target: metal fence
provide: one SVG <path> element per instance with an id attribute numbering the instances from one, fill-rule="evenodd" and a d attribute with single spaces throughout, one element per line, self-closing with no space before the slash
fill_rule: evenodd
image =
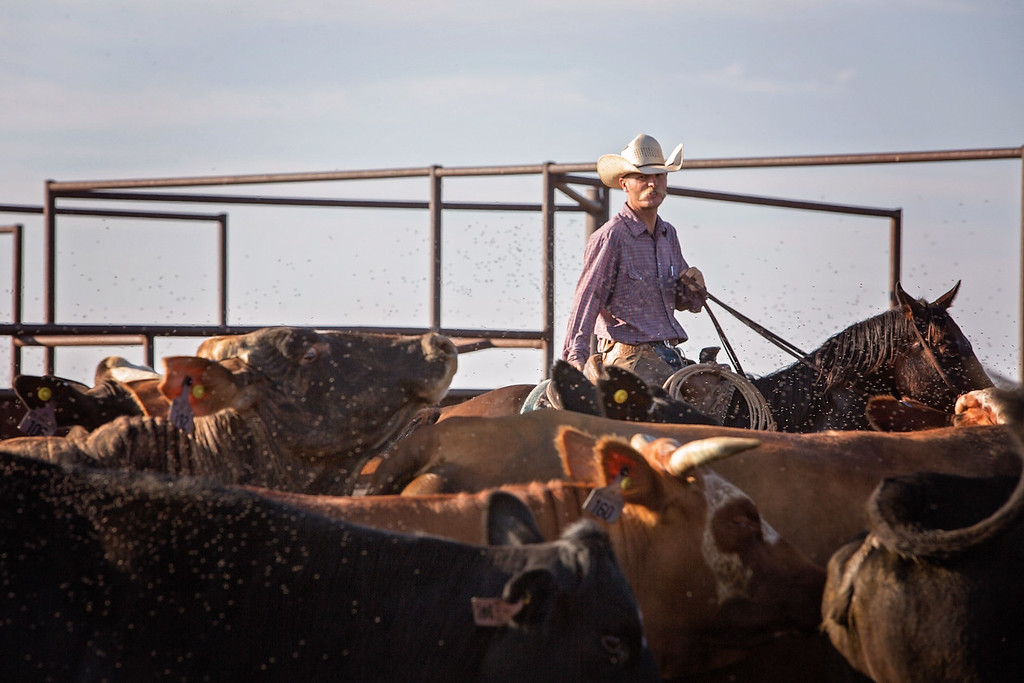
<path id="1" fill-rule="evenodd" d="M 44 322 L 29 323 L 22 321 L 23 262 L 21 225 L 0 226 L 0 231 L 14 234 L 12 321 L 0 324 L 0 335 L 12 339 L 11 378 L 20 372 L 22 347 L 37 346 L 44 348 L 44 372 L 52 373 L 55 349 L 66 346 L 142 345 L 147 364 L 154 365 L 153 344 L 156 337 L 200 337 L 247 332 L 259 326 L 227 321 L 228 214 L 92 209 L 65 206 L 66 200 L 93 201 L 109 206 L 124 202 L 195 204 L 229 206 L 346 207 L 427 212 L 430 232 L 430 322 L 428 328 L 317 326 L 324 329 L 344 329 L 411 334 L 436 331 L 453 338 L 461 354 L 488 348 L 535 348 L 543 351 L 545 368 L 550 368 L 554 358 L 554 309 L 555 217 L 557 213 L 585 214 L 588 233 L 609 219 L 609 190 L 593 176 L 596 165 L 543 163 L 538 165 L 449 168 L 438 166 L 388 170 L 190 177 L 45 183 L 44 206 L 0 205 L 0 213 L 42 214 L 44 222 Z M 218 232 L 218 323 L 214 325 L 175 325 L 67 324 L 56 319 L 57 227 L 59 217 L 68 215 L 205 222 L 216 224 Z M 447 328 L 442 319 L 442 228 L 446 211 L 530 212 L 542 215 L 542 306 L 536 328 L 525 330 Z M 686 160 L 683 169 L 724 169 L 968 161 L 1024 158 L 1024 147 L 903 153 Z M 199 188 L 315 183 L 416 178 L 429 179 L 428 196 L 422 200 L 368 200 L 209 193 Z M 902 242 L 902 211 L 897 208 L 877 208 L 710 191 L 670 186 L 670 195 L 793 209 L 885 218 L 890 222 L 889 289 L 892 301 L 900 274 Z M 444 200 L 444 178 L 519 176 L 540 176 L 542 192 L 538 203 L 458 202 Z M 1019 320 L 1024 320 L 1024 267 L 1021 272 Z M 1024 331 L 1019 331 L 1022 374 L 1024 378 Z M 1022 187 L 1021 236 L 1024 245 L 1024 191 Z M 190 188 L 171 192 L 169 188 Z"/>

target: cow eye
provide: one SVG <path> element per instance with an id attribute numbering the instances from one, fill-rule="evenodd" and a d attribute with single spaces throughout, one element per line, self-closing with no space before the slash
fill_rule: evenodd
<path id="1" fill-rule="evenodd" d="M 606 634 L 601 637 L 601 644 L 603 649 L 611 655 L 611 661 L 614 665 L 625 661 L 626 655 L 625 649 L 621 638 L 614 635 Z"/>
<path id="2" fill-rule="evenodd" d="M 305 351 L 301 359 L 300 358 L 300 363 L 304 365 L 309 364 L 315 361 L 318 357 L 319 353 L 318 349 L 314 346 L 309 346 Z"/>

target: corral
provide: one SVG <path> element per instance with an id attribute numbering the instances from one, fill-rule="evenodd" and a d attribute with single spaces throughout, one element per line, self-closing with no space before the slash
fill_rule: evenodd
<path id="1" fill-rule="evenodd" d="M 582 217 L 588 232 L 600 225 L 612 209 L 610 192 L 591 176 L 593 163 L 453 168 L 438 166 L 400 169 L 46 183 L 44 206 L 0 204 L 0 213 L 42 216 L 41 231 L 33 234 L 40 259 L 27 259 L 29 237 L 23 223 L 4 227 L 12 236 L 10 322 L 0 325 L 0 335 L 11 338 L 11 375 L 21 372 L 24 349 L 34 349 L 44 372 L 58 371 L 57 349 L 72 347 L 141 348 L 139 361 L 152 365 L 168 342 L 245 331 L 273 323 L 301 324 L 278 317 L 293 315 L 264 309 L 248 321 L 240 292 L 257 287 L 237 280 L 239 243 L 247 241 L 257 214 L 284 207 L 291 222 L 340 210 L 357 226 L 367 214 L 382 225 L 395 216 L 417 215 L 412 231 L 415 243 L 400 252 L 384 249 L 406 271 L 415 267 L 424 277 L 409 277 L 414 287 L 398 288 L 393 272 L 376 282 L 374 256 L 362 253 L 370 273 L 323 273 L 327 281 L 362 283 L 366 289 L 402 289 L 383 306 L 363 305 L 364 319 L 343 320 L 318 311 L 305 323 L 326 329 L 360 329 L 418 334 L 431 329 L 455 338 L 462 354 L 492 348 L 529 349 L 538 374 L 545 375 L 558 353 L 558 329 L 556 269 L 568 257 L 559 251 L 559 216 Z M 187 252 L 195 259 L 179 265 L 146 254 L 142 245 L 116 251 L 140 262 L 152 258 L 151 270 L 165 271 L 171 296 L 179 287 L 190 300 L 187 319 L 177 310 L 170 325 L 158 309 L 126 312 L 115 303 L 96 304 L 93 311 L 72 311 L 61 305 L 83 282 L 92 283 L 89 274 L 68 276 L 86 220 L 95 220 L 108 233 L 122 225 L 160 224 L 203 247 Z M 474 233 L 459 229 L 460 214 L 500 223 L 503 217 L 539 216 L 537 230 L 524 233 L 532 242 L 517 242 L 536 276 L 509 283 L 521 305 L 510 313 L 493 300 L 498 319 L 471 326 L 463 309 L 473 298 L 473 283 L 460 282 L 456 273 Z M 1023 147 L 974 150 L 732 159 L 696 159 L 684 161 L 684 170 L 815 168 L 873 165 L 935 164 L 1021 159 Z M 888 229 L 887 289 L 891 301 L 902 272 L 904 232 L 903 210 L 671 186 L 670 196 L 805 212 L 861 218 L 881 235 L 876 218 L 884 219 Z M 323 185 L 355 187 L 353 199 L 311 194 Z M 35 287 L 41 322 L 27 322 L 25 293 Z M 260 186 L 257 195 L 209 192 L 209 187 Z M 182 272 L 204 283 L 200 294 L 190 294 Z M 290 196 L 268 194 L 282 187 L 303 188 Z M 259 277 L 272 281 L 279 276 L 272 268 L 262 268 Z M 535 322 L 515 327 L 501 321 L 525 317 Z M 1016 314 L 1005 317 L 1008 325 L 1024 317 L 1019 299 Z M 182 210 L 198 204 L 218 209 L 207 213 Z M 97 259 L 110 246 L 97 240 L 97 252 L 87 260 Z M 477 387 L 460 386 L 456 378 L 455 395 Z M 1016 332 L 1018 357 L 1023 353 L 1019 328 Z M 541 201 L 518 201 L 537 192 Z M 301 235 L 302 225 L 286 230 L 291 235 Z M 395 324 L 410 319 L 421 319 L 422 324 Z M 348 288 L 345 294 L 359 299 L 361 293 Z M 153 204 L 173 206 L 173 210 L 152 209 Z M 231 249 L 228 243 L 229 208 L 231 212 Z M 107 271 L 120 267 L 116 260 L 106 264 Z M 481 181 L 500 183 L 480 190 Z M 952 282 L 966 274 L 950 273 Z M 904 281 L 911 293 L 923 294 Z M 276 225 L 268 234 L 281 234 Z"/>

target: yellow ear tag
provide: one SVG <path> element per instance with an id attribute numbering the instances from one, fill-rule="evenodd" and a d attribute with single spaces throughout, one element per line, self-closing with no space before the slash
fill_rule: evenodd
<path id="1" fill-rule="evenodd" d="M 52 390 L 48 387 L 43 386 L 39 388 L 37 392 L 37 398 L 41 401 L 45 402 L 50 400 L 52 397 Z"/>
<path id="2" fill-rule="evenodd" d="M 622 479 L 620 483 L 620 487 L 622 490 L 626 490 L 630 488 L 632 484 L 631 478 L 627 476 Z"/>
<path id="3" fill-rule="evenodd" d="M 628 392 L 624 389 L 618 389 L 613 395 L 613 399 L 615 403 L 620 404 L 625 403 L 628 398 Z"/>
<path id="4" fill-rule="evenodd" d="M 204 386 L 200 384 L 195 384 L 192 388 L 191 392 L 193 397 L 197 399 L 202 399 L 205 394 L 205 390 Z"/>

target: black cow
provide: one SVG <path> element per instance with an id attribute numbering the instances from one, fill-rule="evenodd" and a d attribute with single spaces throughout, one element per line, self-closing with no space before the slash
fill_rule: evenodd
<path id="1" fill-rule="evenodd" d="M 592 383 L 582 372 L 563 360 L 557 360 L 552 369 L 552 383 L 564 409 L 623 421 L 653 423 L 716 425 L 720 423 L 688 402 L 674 398 L 662 387 L 648 384 L 636 374 L 616 366 L 604 366 L 601 378 Z"/>
<path id="2" fill-rule="evenodd" d="M 831 557 L 822 609 L 823 625 L 833 643 L 856 668 L 878 681 L 1021 681 L 1024 671 L 1024 544 L 1024 477 L 971 478 L 933 473 L 920 473 L 884 480 L 866 506 L 872 524 L 866 538 L 842 547 Z M 1019 444 L 1024 443 L 1021 424 L 1011 425 Z M 1020 414 L 1024 393 L 1011 398 Z"/>
<path id="3" fill-rule="evenodd" d="M 625 680 L 656 680 L 655 664 L 643 638 L 638 610 L 604 533 L 589 521 L 573 528 L 555 543 L 522 546 L 516 539 L 539 539 L 531 516 L 514 517 L 507 509 L 523 512 L 522 502 L 503 496 L 493 502 L 488 524 L 491 540 L 510 545 L 478 548 L 440 539 L 376 531 L 318 515 L 200 479 L 80 468 L 0 453 L 0 669 L 5 680 L 272 680 L 276 681 Z M 495 617 L 500 625 L 476 625 L 475 615 Z"/>

